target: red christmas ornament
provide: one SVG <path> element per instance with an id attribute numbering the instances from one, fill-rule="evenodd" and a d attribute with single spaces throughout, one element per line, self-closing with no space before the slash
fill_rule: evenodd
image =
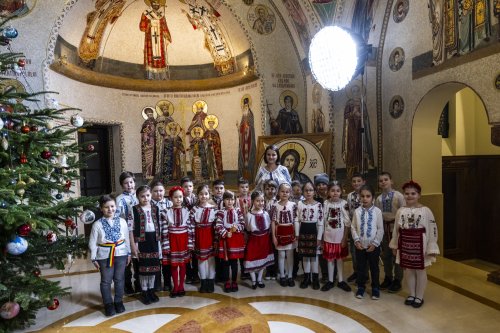
<path id="1" fill-rule="evenodd" d="M 68 190 L 69 190 L 72 185 L 72 184 L 71 180 L 67 180 L 65 184 L 65 189 Z"/>
<path id="2" fill-rule="evenodd" d="M 28 224 L 23 224 L 17 229 L 18 233 L 19 236 L 23 236 L 24 237 L 28 236 L 32 229 L 30 225 Z"/>
<path id="3" fill-rule="evenodd" d="M 24 68 L 26 64 L 26 60 L 24 59 L 19 59 L 17 63 L 19 67 Z"/>
<path id="4" fill-rule="evenodd" d="M 95 150 L 95 146 L 91 144 L 88 144 L 86 150 L 89 152 L 93 152 Z"/>
<path id="5" fill-rule="evenodd" d="M 58 299 L 56 298 L 54 298 L 52 304 L 46 307 L 50 310 L 55 310 L 59 307 L 59 303 L 60 304 Z"/>
<path id="6" fill-rule="evenodd" d="M 72 227 L 70 226 L 74 223 L 72 219 L 69 218 L 64 221 L 66 222 L 64 222 L 66 227 Z"/>
<path id="7" fill-rule="evenodd" d="M 4 108 L 5 106 L 5 111 L 9 113 L 13 113 L 13 109 L 14 110 L 12 106 L 10 105 L 5 105 Z"/>
<path id="8" fill-rule="evenodd" d="M 43 151 L 42 150 L 41 157 L 44 159 L 49 159 L 52 155 L 52 153 L 47 149 Z"/>
<path id="9" fill-rule="evenodd" d="M 5 123 L 5 127 L 6 125 L 7 129 L 12 130 L 14 127 L 14 122 L 11 120 L 6 120 Z"/>
<path id="10" fill-rule="evenodd" d="M 70 227 L 73 231 L 74 230 L 77 228 L 77 224 L 74 222 L 73 222 Z"/>
<path id="11" fill-rule="evenodd" d="M 30 128 L 31 131 L 33 132 L 37 132 L 38 130 L 38 126 L 34 125 L 33 124 Z"/>
<path id="12" fill-rule="evenodd" d="M 33 270 L 32 274 L 36 277 L 38 277 L 42 274 L 41 273 L 40 269 L 36 268 L 37 269 Z"/>
<path id="13" fill-rule="evenodd" d="M 20 163 L 22 164 L 26 164 L 28 162 L 26 154 L 22 153 L 21 152 L 20 159 Z"/>
<path id="14" fill-rule="evenodd" d="M 51 244 L 55 243 L 57 240 L 57 236 L 54 232 L 50 231 L 49 231 L 46 237 L 48 243 Z"/>
<path id="15" fill-rule="evenodd" d="M 21 128 L 21 132 L 26 134 L 30 132 L 30 126 L 26 125 L 23 125 Z"/>

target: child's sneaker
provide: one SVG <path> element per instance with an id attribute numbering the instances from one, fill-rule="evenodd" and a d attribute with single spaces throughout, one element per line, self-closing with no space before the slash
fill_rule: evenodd
<path id="1" fill-rule="evenodd" d="M 351 287 L 344 281 L 340 281 L 342 282 L 338 282 L 338 284 L 337 284 L 339 288 L 347 292 L 348 292 L 352 291 Z"/>
<path id="2" fill-rule="evenodd" d="M 371 295 L 372 300 L 379 300 L 380 296 L 380 290 L 377 288 L 373 288 L 372 291 L 372 297 Z"/>
<path id="3" fill-rule="evenodd" d="M 225 283 L 224 288 L 224 292 L 228 293 L 231 292 L 231 284 L 229 281 Z"/>
<path id="4" fill-rule="evenodd" d="M 358 287 L 355 297 L 359 299 L 363 299 L 364 297 L 364 295 L 365 289 L 361 287 Z"/>
<path id="5" fill-rule="evenodd" d="M 238 290 L 238 286 L 237 282 L 235 282 L 233 281 L 231 285 L 231 292 L 237 292 Z"/>

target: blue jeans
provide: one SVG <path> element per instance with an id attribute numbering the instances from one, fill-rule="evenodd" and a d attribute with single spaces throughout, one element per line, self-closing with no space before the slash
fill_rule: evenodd
<path id="1" fill-rule="evenodd" d="M 115 256 L 114 261 L 113 267 L 107 267 L 108 259 L 98 260 L 100 268 L 101 280 L 100 285 L 100 289 L 104 304 L 107 304 L 115 302 L 122 302 L 123 296 L 124 295 L 125 269 L 127 262 L 128 256 Z M 114 282 L 114 287 L 115 293 L 114 302 L 111 293 L 111 283 Z"/>

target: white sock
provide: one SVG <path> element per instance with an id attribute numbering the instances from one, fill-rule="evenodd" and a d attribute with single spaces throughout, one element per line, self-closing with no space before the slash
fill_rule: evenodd
<path id="1" fill-rule="evenodd" d="M 287 271 L 286 273 L 287 273 L 288 278 L 292 278 L 293 266 L 293 249 L 289 249 L 291 250 L 286 250 Z"/>
<path id="2" fill-rule="evenodd" d="M 338 281 L 341 282 L 343 281 L 343 260 L 341 259 L 337 259 L 336 262 L 337 262 L 336 267 L 337 267 Z M 333 273 L 332 271 L 332 275 L 333 277 Z"/>
<path id="3" fill-rule="evenodd" d="M 198 263 L 198 267 L 200 279 L 204 280 L 205 279 L 207 278 L 208 272 L 208 260 L 202 261 L 199 260 Z"/>
<path id="4" fill-rule="evenodd" d="M 425 269 L 421 270 L 416 270 L 416 297 L 422 299 L 422 301 L 424 297 L 424 293 L 427 285 L 427 274 Z"/>
<path id="5" fill-rule="evenodd" d="M 310 258 L 309 259 L 311 263 L 312 271 L 312 273 L 318 273 L 319 270 L 318 265 L 318 258 L 316 254 L 316 257 Z"/>
<path id="6" fill-rule="evenodd" d="M 210 257 L 207 261 L 208 269 L 208 278 L 211 279 L 215 279 L 215 273 L 216 275 L 215 268 L 215 261 L 214 257 Z"/>
<path id="7" fill-rule="evenodd" d="M 309 273 L 311 272 L 311 262 L 309 257 L 304 257 L 303 260 L 303 265 L 304 273 L 308 274 Z"/>
<path id="8" fill-rule="evenodd" d="M 334 280 L 334 261 L 332 260 L 327 262 L 328 268 L 328 278 L 330 282 L 333 282 Z"/>
<path id="9" fill-rule="evenodd" d="M 280 274 L 280 278 L 285 278 L 285 263 L 286 251 L 284 250 L 279 250 L 279 256 L 278 261 Z"/>
<path id="10" fill-rule="evenodd" d="M 413 269 L 406 269 L 405 276 L 408 288 L 409 296 L 416 297 L 416 271 Z"/>

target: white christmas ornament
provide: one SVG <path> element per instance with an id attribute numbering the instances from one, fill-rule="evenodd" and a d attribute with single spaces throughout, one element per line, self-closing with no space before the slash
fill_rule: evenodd
<path id="1" fill-rule="evenodd" d="M 46 123 L 46 127 L 48 130 L 52 130 L 55 126 L 55 124 L 53 120 L 48 120 Z"/>
<path id="2" fill-rule="evenodd" d="M 12 240 L 12 241 L 7 244 L 6 249 L 9 254 L 14 255 L 19 255 L 23 253 L 27 250 L 28 246 L 28 242 L 23 237 L 17 236 Z"/>
<path id="3" fill-rule="evenodd" d="M 4 137 L 3 136 L 1 143 L 1 147 L 2 145 L 3 150 L 7 150 L 9 146 L 7 139 Z"/>
<path id="4" fill-rule="evenodd" d="M 80 216 L 80 221 L 85 224 L 90 224 L 94 222 L 95 220 L 95 213 L 89 210 L 84 210 Z"/>
<path id="5" fill-rule="evenodd" d="M 84 120 L 80 115 L 75 115 L 71 117 L 71 124 L 76 127 L 80 127 L 83 126 Z"/>
<path id="6" fill-rule="evenodd" d="M 0 130 L 3 129 L 4 125 L 4 121 L 0 118 Z"/>

